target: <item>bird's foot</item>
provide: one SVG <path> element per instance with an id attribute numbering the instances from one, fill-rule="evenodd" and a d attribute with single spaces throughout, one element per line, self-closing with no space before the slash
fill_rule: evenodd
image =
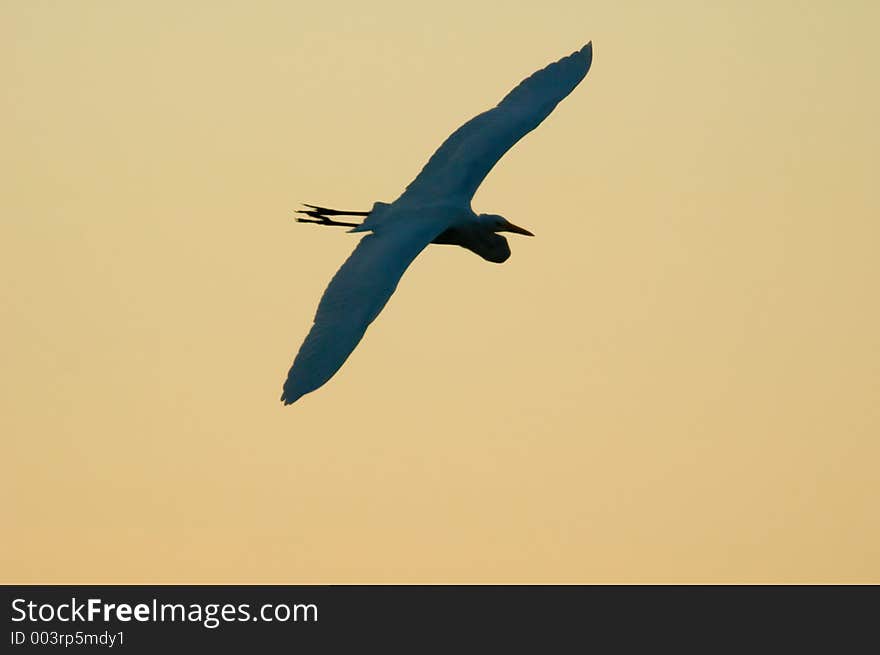
<path id="1" fill-rule="evenodd" d="M 355 216 L 368 216 L 370 212 L 350 211 L 331 209 L 303 203 L 304 207 L 308 207 L 311 209 L 299 210 L 295 212 L 310 218 L 296 217 L 297 222 L 314 223 L 314 224 L 336 226 L 356 227 L 360 225 L 359 223 L 339 221 L 330 218 L 330 216 L 357 215 Z"/>
<path id="2" fill-rule="evenodd" d="M 303 223 L 311 223 L 321 225 L 356 227 L 360 225 L 359 223 L 340 221 L 333 220 L 325 216 L 321 215 L 307 214 L 315 217 L 313 218 L 295 217 L 295 221 Z"/>

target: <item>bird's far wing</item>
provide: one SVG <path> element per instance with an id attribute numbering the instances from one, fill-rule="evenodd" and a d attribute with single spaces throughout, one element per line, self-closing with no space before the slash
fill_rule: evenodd
<path id="1" fill-rule="evenodd" d="M 393 228 L 365 236 L 335 275 L 322 296 L 310 331 L 296 356 L 285 383 L 281 400 L 286 404 L 291 404 L 303 395 L 320 387 L 336 373 L 360 341 L 369 325 L 381 311 L 395 290 L 402 275 L 413 260 L 431 241 L 447 227 L 448 218 L 439 216 L 425 221 L 400 221 Z"/>
<path id="2" fill-rule="evenodd" d="M 417 197 L 423 195 L 455 197 L 469 201 L 483 180 L 499 159 L 526 134 L 536 128 L 580 82 L 586 75 L 592 62 L 592 47 L 590 42 L 580 50 L 538 71 L 520 83 L 495 107 L 475 117 L 450 135 L 432 157 L 401 197 Z"/>

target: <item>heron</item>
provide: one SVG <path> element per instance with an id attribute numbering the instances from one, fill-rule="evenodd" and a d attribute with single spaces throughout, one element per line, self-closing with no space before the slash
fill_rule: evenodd
<path id="1" fill-rule="evenodd" d="M 446 139 L 416 177 L 393 203 L 375 202 L 369 211 L 338 210 L 304 203 L 297 221 L 321 225 L 350 227 L 349 233 L 366 233 L 331 280 L 320 301 L 312 325 L 293 362 L 283 387 L 281 400 L 286 406 L 324 385 L 340 369 L 392 295 L 406 269 L 429 244 L 458 245 L 493 263 L 503 263 L 512 254 L 506 238 L 499 233 L 535 235 L 497 214 L 475 213 L 470 205 L 474 193 L 501 157 L 524 136 L 535 129 L 585 77 L 592 63 L 592 42 L 527 77 L 503 98 L 499 104 L 468 121 Z M 361 216 L 362 222 L 337 220 L 338 216 Z"/>

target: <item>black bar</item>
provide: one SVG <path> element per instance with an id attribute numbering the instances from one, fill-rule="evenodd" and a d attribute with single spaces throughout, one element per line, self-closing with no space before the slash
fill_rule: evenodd
<path id="1" fill-rule="evenodd" d="M 493 652 L 529 644 L 539 652 L 588 652 L 604 643 L 627 649 L 645 645 L 702 645 L 711 650 L 734 643 L 761 652 L 772 643 L 786 648 L 806 638 L 814 647 L 824 636 L 836 650 L 863 632 L 876 646 L 880 597 L 877 586 L 337 586 L 72 586 L 2 586 L 7 624 L 4 652 L 42 652 L 49 646 L 70 652 L 107 651 L 146 652 L 255 652 L 333 652 L 344 647 L 350 652 L 420 652 L 439 645 L 451 652 Z"/>

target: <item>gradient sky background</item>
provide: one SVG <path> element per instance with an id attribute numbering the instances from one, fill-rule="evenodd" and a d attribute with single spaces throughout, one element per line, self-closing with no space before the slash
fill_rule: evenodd
<path id="1" fill-rule="evenodd" d="M 869 2 L 458 2 L 425 5 L 409 2 L 7 2 L 0 3 L 0 131 L 0 252 L 2 332 L 0 578 L 4 582 L 880 582 L 880 359 L 877 45 L 880 4 Z M 502 214 L 538 235 L 512 239 L 513 257 L 499 267 L 458 248 L 432 247 L 418 259 L 351 359 L 327 386 L 286 409 L 278 401 L 281 385 L 329 278 L 356 244 L 356 236 L 291 221 L 299 201 L 358 209 L 395 198 L 450 131 L 495 103 L 525 76 L 590 41 L 595 55 L 590 75 L 544 124 L 507 154 L 476 194 L 475 210 Z"/>

